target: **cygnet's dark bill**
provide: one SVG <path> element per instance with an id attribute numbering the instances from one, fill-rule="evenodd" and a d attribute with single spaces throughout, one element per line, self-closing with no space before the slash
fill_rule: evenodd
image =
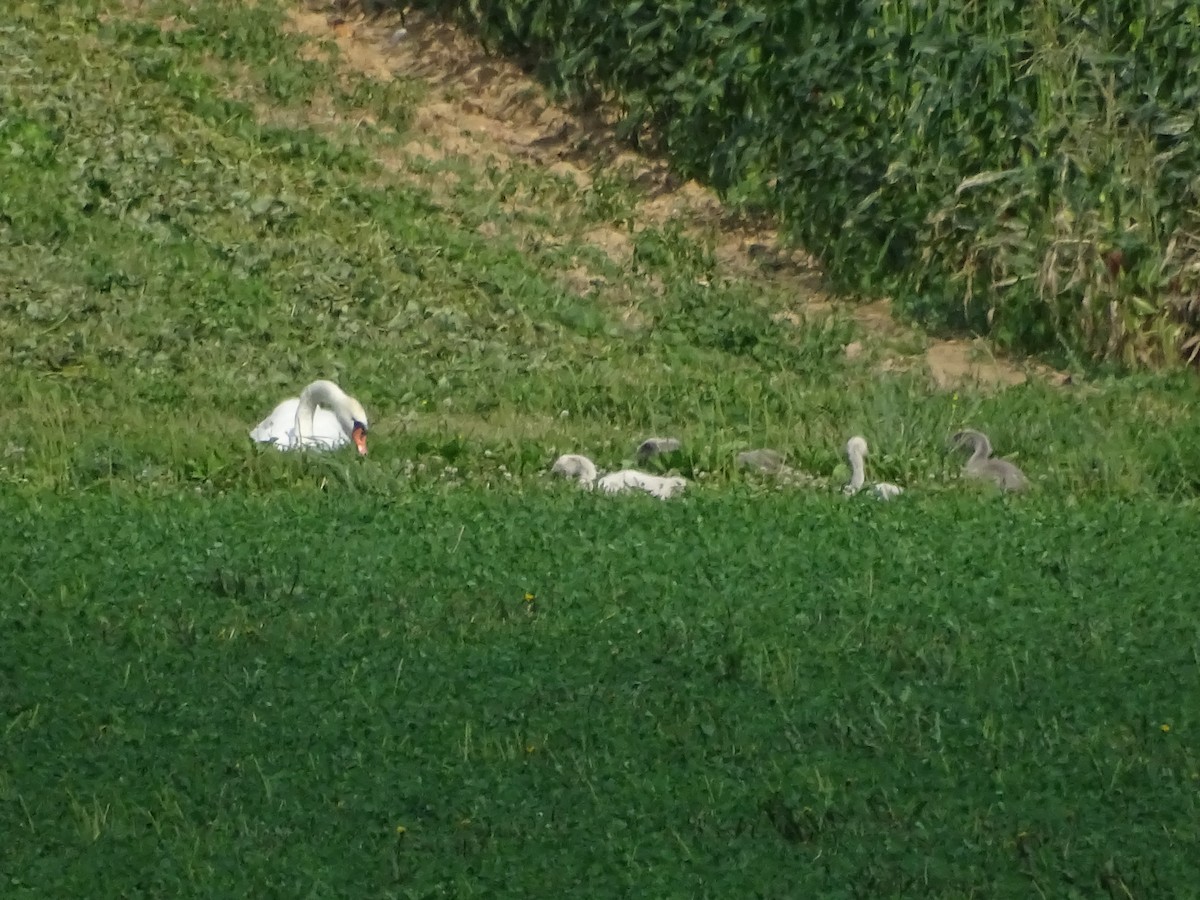
<path id="1" fill-rule="evenodd" d="M 368 454 L 366 439 L 367 430 L 365 426 L 355 421 L 352 432 L 352 439 L 357 449 L 360 456 L 364 456 Z"/>

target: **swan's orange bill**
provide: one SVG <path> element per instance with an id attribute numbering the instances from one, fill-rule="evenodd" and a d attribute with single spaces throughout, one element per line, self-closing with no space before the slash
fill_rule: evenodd
<path id="1" fill-rule="evenodd" d="M 364 456 L 368 453 L 366 441 L 366 430 L 360 425 L 356 425 L 352 432 L 352 438 L 360 456 Z"/>

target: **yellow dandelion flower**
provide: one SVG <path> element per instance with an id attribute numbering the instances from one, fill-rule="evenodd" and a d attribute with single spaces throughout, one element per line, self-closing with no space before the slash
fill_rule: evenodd
<path id="1" fill-rule="evenodd" d="M 1164 733 L 1169 733 L 1171 729 L 1170 723 L 1164 723 L 1160 725 L 1160 731 Z"/>
<path id="2" fill-rule="evenodd" d="M 527 591 L 524 595 L 524 602 L 533 602 L 536 598 L 534 594 Z"/>
<path id="3" fill-rule="evenodd" d="M 396 834 L 401 835 L 405 834 L 407 830 L 405 826 L 401 824 L 397 824 L 395 828 Z"/>

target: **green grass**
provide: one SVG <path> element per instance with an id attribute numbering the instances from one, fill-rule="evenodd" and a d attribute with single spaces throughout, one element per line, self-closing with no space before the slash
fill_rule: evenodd
<path id="1" fill-rule="evenodd" d="M 1077 494 L 1194 496 L 1200 476 L 1192 446 L 1200 428 L 1182 409 L 1197 399 L 1194 380 L 1177 376 L 1093 381 L 1073 391 L 1035 383 L 998 394 L 935 391 L 922 371 L 882 372 L 876 364 L 889 349 L 842 312 L 810 317 L 799 326 L 774 324 L 772 313 L 796 306 L 789 284 L 721 271 L 710 247 L 676 227 L 648 224 L 630 234 L 634 195 L 614 174 L 600 172 L 587 188 L 518 161 L 481 167 L 462 157 L 388 168 L 420 85 L 357 88 L 322 62 L 302 62 L 271 4 L 145 4 L 136 19 L 120 5 L 43 7 L 23 2 L 0 37 L 5 72 L 0 133 L 0 234 L 9 250 L 0 261 L 0 385 L 6 398 L 0 421 L 17 453 L 3 459 L 4 479 L 72 490 L 114 460 L 109 476 L 126 484 L 262 488 L 261 464 L 250 464 L 242 435 L 278 401 L 317 376 L 334 377 L 365 402 L 375 425 L 372 483 L 394 485 L 449 443 L 460 469 L 525 473 L 545 466 L 557 450 L 579 447 L 614 465 L 642 434 L 668 431 L 686 439 L 696 466 L 724 478 L 734 449 L 772 444 L 815 473 L 830 473 L 849 434 L 862 430 L 872 442 L 876 476 L 937 487 L 957 470 L 941 453 L 946 435 L 963 426 L 982 427 L 1046 489 Z M 305 105 L 324 93 L 356 123 L 366 101 L 377 125 L 303 127 Z M 587 239 L 597 227 L 629 233 L 632 256 L 613 260 Z M 850 363 L 840 350 L 851 338 L 865 341 L 869 353 Z M 294 461 L 280 462 L 268 480 L 293 486 Z M 568 275 L 583 268 L 599 285 L 582 293 Z M 172 31 L 154 24 L 170 13 L 178 18 Z"/>
<path id="2" fill-rule="evenodd" d="M 17 3 L 0 32 L 0 564 L 12 575 L 0 611 L 0 811 L 6 896 L 112 895 L 645 896 L 1117 895 L 1166 895 L 1186 882 L 1196 819 L 1194 561 L 1200 467 L 1196 380 L 1183 374 L 1116 379 L 1095 371 L 1070 390 L 1036 381 L 1000 392 L 936 389 L 922 372 L 880 366 L 897 344 L 860 329 L 844 306 L 790 326 L 771 317 L 797 305 L 788 281 L 726 270 L 692 230 L 638 221 L 637 194 L 620 173 L 598 172 L 586 188 L 524 162 L 418 161 L 400 152 L 422 84 L 367 84 L 300 56 L 273 3 Z M 246 432 L 276 403 L 316 377 L 335 377 L 372 415 L 371 456 L 288 456 L 250 445 Z M 587 496 L 544 475 L 556 453 L 580 450 L 613 467 L 651 432 L 685 439 L 671 464 L 698 480 L 679 502 Z M 777 490 L 731 470 L 735 450 L 774 445 L 808 471 L 831 474 L 850 433 L 870 438 L 872 475 L 909 486 L 903 502 L 880 506 L 823 491 Z M 1035 480 L 1032 496 L 1006 499 L 962 485 L 943 441 L 960 426 L 980 427 Z M 597 228 L 627 234 L 629 258 L 611 257 L 588 239 Z M 339 114 L 308 126 L 310 103 Z M 848 361 L 841 347 L 854 339 L 868 352 Z"/>
<path id="3" fill-rule="evenodd" d="M 85 497 L 72 504 L 13 499 L 0 531 L 17 574 L 0 617 L 0 662 L 7 682 L 0 813 L 12 886 L 43 897 L 138 891 L 157 895 L 546 896 L 584 890 L 589 896 L 965 896 L 1092 896 L 1105 879 L 1160 896 L 1186 883 L 1200 826 L 1199 696 L 1187 688 L 1197 670 L 1193 561 L 1176 550 L 1195 535 L 1195 515 L 1150 503 L 1012 504 L 946 496 L 893 505 L 731 491 L 672 505 L 641 497 L 624 504 L 567 489 L 528 495 L 295 496 L 202 498 Z"/>

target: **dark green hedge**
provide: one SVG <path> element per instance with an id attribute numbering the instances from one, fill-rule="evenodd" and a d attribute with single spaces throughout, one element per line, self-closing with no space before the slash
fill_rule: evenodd
<path id="1" fill-rule="evenodd" d="M 442 1 L 426 3 L 465 18 L 487 42 L 532 61 L 540 77 L 576 98 L 608 101 L 619 109 L 626 134 L 650 137 L 682 173 L 709 182 L 731 201 L 779 213 L 789 233 L 818 257 L 839 286 L 870 293 L 893 292 L 901 306 L 929 325 L 988 330 L 1004 344 L 1039 350 L 1059 345 L 1136 364 L 1176 357 L 1194 331 L 1183 302 L 1200 281 L 1187 265 L 1200 259 L 1198 196 L 1200 16 L 1196 3 L 1179 0 L 1117 4 L 1058 0 L 995 0 L 985 3 L 794 0 L 776 3 L 673 0 L 609 4 L 575 0 Z"/>

